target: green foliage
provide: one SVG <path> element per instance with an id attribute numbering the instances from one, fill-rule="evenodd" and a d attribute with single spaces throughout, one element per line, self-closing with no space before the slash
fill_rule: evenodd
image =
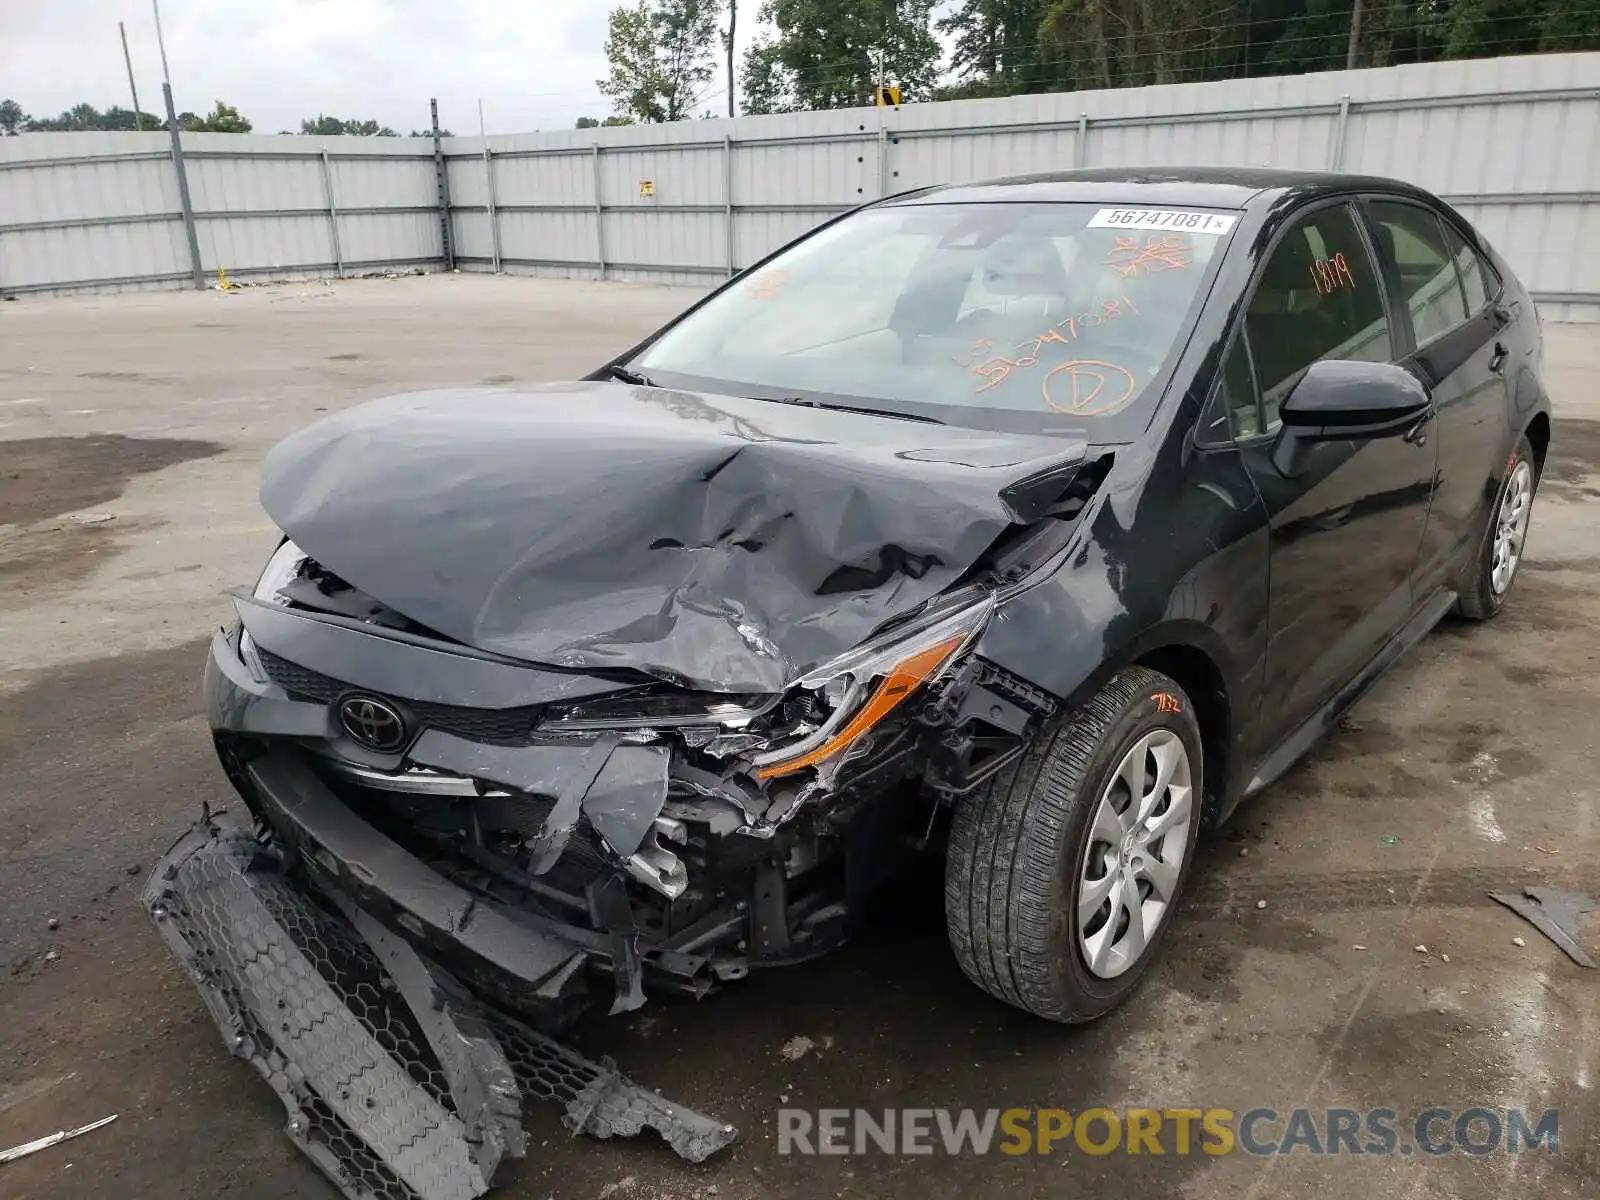
<path id="1" fill-rule="evenodd" d="M 0 134 L 27 132 L 109 131 L 160 130 L 166 128 L 164 119 L 156 115 L 142 112 L 136 115 L 133 110 L 114 105 L 102 111 L 87 103 L 81 103 L 53 118 L 33 118 L 26 115 L 15 101 L 0 102 Z M 235 108 L 218 99 L 212 112 L 203 117 L 188 111 L 179 115 L 180 129 L 201 132 L 248 133 L 252 124 Z"/>
<path id="2" fill-rule="evenodd" d="M 304 135 L 357 136 L 378 136 L 391 137 L 398 136 L 395 130 L 374 120 L 342 119 L 320 114 L 313 120 L 302 120 L 300 133 Z M 432 137 L 432 129 L 412 135 Z M 442 136 L 449 136 L 442 131 Z"/>
<path id="3" fill-rule="evenodd" d="M 190 113 L 180 114 L 179 127 L 190 132 L 250 133 L 252 129 L 252 122 L 242 116 L 237 108 L 226 104 L 219 99 L 214 102 L 213 110 L 202 118 Z"/>
<path id="4" fill-rule="evenodd" d="M 717 39 L 715 20 L 723 0 L 636 0 L 636 4 L 613 10 L 608 19 L 608 36 L 603 48 L 610 67 L 607 77 L 596 82 L 600 92 L 612 101 L 617 116 L 646 123 L 686 119 L 714 71 L 712 55 Z"/>
<path id="5" fill-rule="evenodd" d="M 950 65 L 964 82 L 946 89 L 941 98 L 971 98 L 1052 90 L 1070 80 L 1063 74 L 1051 44 L 1041 38 L 1040 28 L 1049 7 L 1048 0 L 968 0 L 938 20 L 938 31 L 954 38 Z"/>
<path id="6" fill-rule="evenodd" d="M 960 0 L 937 24 L 952 41 L 952 68 L 957 78 L 939 89 L 940 99 L 1142 85 L 1343 69 L 1349 53 L 1353 0 Z M 1358 66 L 1382 66 L 1452 59 L 1600 48 L 1600 5 L 1572 0 L 1364 0 L 1356 57 Z"/>
<path id="7" fill-rule="evenodd" d="M 759 13 L 762 22 L 776 28 L 776 34 L 756 43 L 746 55 L 742 80 L 746 112 L 761 113 L 869 105 L 880 69 L 885 80 L 899 86 L 907 102 L 932 98 L 942 49 L 930 26 L 934 0 L 766 0 Z"/>

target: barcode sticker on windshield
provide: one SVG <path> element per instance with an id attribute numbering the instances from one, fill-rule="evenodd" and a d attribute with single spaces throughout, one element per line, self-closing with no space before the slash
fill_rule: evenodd
<path id="1" fill-rule="evenodd" d="M 1088 228 L 1147 229 L 1176 230 L 1192 233 L 1219 236 L 1229 232 L 1237 220 L 1237 216 L 1198 211 L 1133 208 L 1106 208 L 1098 211 L 1088 223 Z"/>

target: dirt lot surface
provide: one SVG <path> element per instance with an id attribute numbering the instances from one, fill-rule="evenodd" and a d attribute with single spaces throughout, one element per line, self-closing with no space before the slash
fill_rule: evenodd
<path id="1" fill-rule="evenodd" d="M 991 1002 L 963 980 L 944 942 L 938 877 L 913 882 L 881 906 L 857 940 L 827 961 L 765 974 L 702 1004 L 661 1004 L 583 1033 L 644 1083 L 742 1126 L 742 1142 L 709 1164 L 685 1166 L 653 1138 L 604 1144 L 567 1139 L 552 1112 L 531 1114 L 532 1153 L 499 1194 L 527 1198 L 1057 1196 L 1540 1198 L 1600 1196 L 1600 972 L 1583 972 L 1485 893 L 1541 881 L 1600 894 L 1600 589 L 1600 328 L 1550 327 L 1547 346 L 1558 424 L 1523 575 L 1504 615 L 1487 628 L 1446 623 L 1388 676 L 1326 743 L 1206 845 L 1165 957 L 1130 1004 L 1092 1028 L 1052 1028 Z M 222 589 L 254 579 L 274 536 L 256 501 L 257 464 L 272 442 L 323 413 L 383 394 L 445 384 L 565 378 L 590 367 L 693 298 L 681 289 L 459 277 L 0 304 L 0 1148 L 117 1112 L 115 1125 L 0 1169 L 0 1196 L 333 1197 L 333 1191 L 281 1134 L 282 1108 L 247 1066 L 233 1059 L 134 899 L 149 865 L 206 802 L 229 799 L 199 713 L 204 639 L 228 615 Z M 1393 1108 L 1404 1119 L 1430 1107 L 1559 1109 L 1559 1153 L 1385 1157 L 1092 1156 L 1067 1141 L 1043 1157 L 780 1157 L 775 1111 L 794 1108 L 942 1106 Z M 1600 955 L 1600 912 L 1586 917 L 1585 942 Z"/>

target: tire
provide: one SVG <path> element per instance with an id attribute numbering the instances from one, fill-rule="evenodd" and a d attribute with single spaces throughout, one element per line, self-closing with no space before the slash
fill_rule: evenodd
<path id="1" fill-rule="evenodd" d="M 1470 620 L 1481 621 L 1491 619 L 1500 611 L 1509 595 L 1520 567 L 1532 504 L 1539 482 L 1536 459 L 1526 437 L 1520 437 L 1510 458 L 1487 520 L 1478 550 L 1454 608 L 1457 614 Z M 1525 499 L 1521 517 L 1520 534 L 1515 540 L 1515 558 L 1506 577 L 1498 581 L 1496 571 L 1508 506 L 1518 486 L 1525 487 Z"/>
<path id="2" fill-rule="evenodd" d="M 973 982 L 997 998 L 1048 1020 L 1071 1023 L 1093 1021 L 1133 992 L 1169 927 L 1192 863 L 1200 823 L 1203 770 L 1200 732 L 1188 697 L 1172 679 L 1140 666 L 1120 671 L 1086 703 L 1043 729 L 1016 764 L 959 804 L 954 813 L 946 863 L 945 902 L 949 938 L 960 967 Z M 1139 756 L 1146 767 L 1165 760 L 1175 744 L 1185 750 L 1189 778 L 1188 817 L 1175 879 L 1165 879 L 1168 895 L 1141 952 L 1108 977 L 1117 955 L 1115 937 L 1107 950 L 1104 923 L 1093 939 L 1082 932 L 1077 903 L 1087 870 L 1104 869 L 1106 879 L 1144 862 L 1136 848 L 1108 856 L 1104 835 L 1117 832 L 1095 821 L 1104 797 L 1127 792 L 1117 768 L 1144 739 L 1155 739 L 1162 748 Z M 1166 874 L 1177 842 L 1146 845 Z M 1090 956 L 1097 945 L 1107 956 L 1099 971 L 1091 967 Z M 1134 914 L 1109 910 L 1126 925 Z M 1105 913 L 1117 894 L 1114 890 L 1099 910 Z M 1160 780 L 1141 771 L 1146 785 Z M 1169 799 L 1165 812 L 1179 807 Z"/>

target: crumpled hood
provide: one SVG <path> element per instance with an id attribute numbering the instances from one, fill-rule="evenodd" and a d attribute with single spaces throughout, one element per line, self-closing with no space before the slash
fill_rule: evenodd
<path id="1" fill-rule="evenodd" d="M 609 383 L 575 383 L 532 388 L 441 391 L 393 397 L 346 410 L 284 440 L 266 457 L 260 499 L 269 514 L 308 554 L 361 590 L 408 617 L 468 645 L 533 662 L 589 670 L 628 669 L 710 691 L 773 692 L 945 589 L 1038 500 L 1028 484 L 1047 480 L 1051 497 L 1086 450 L 1080 441 L 956 428 L 884 417 Z"/>

